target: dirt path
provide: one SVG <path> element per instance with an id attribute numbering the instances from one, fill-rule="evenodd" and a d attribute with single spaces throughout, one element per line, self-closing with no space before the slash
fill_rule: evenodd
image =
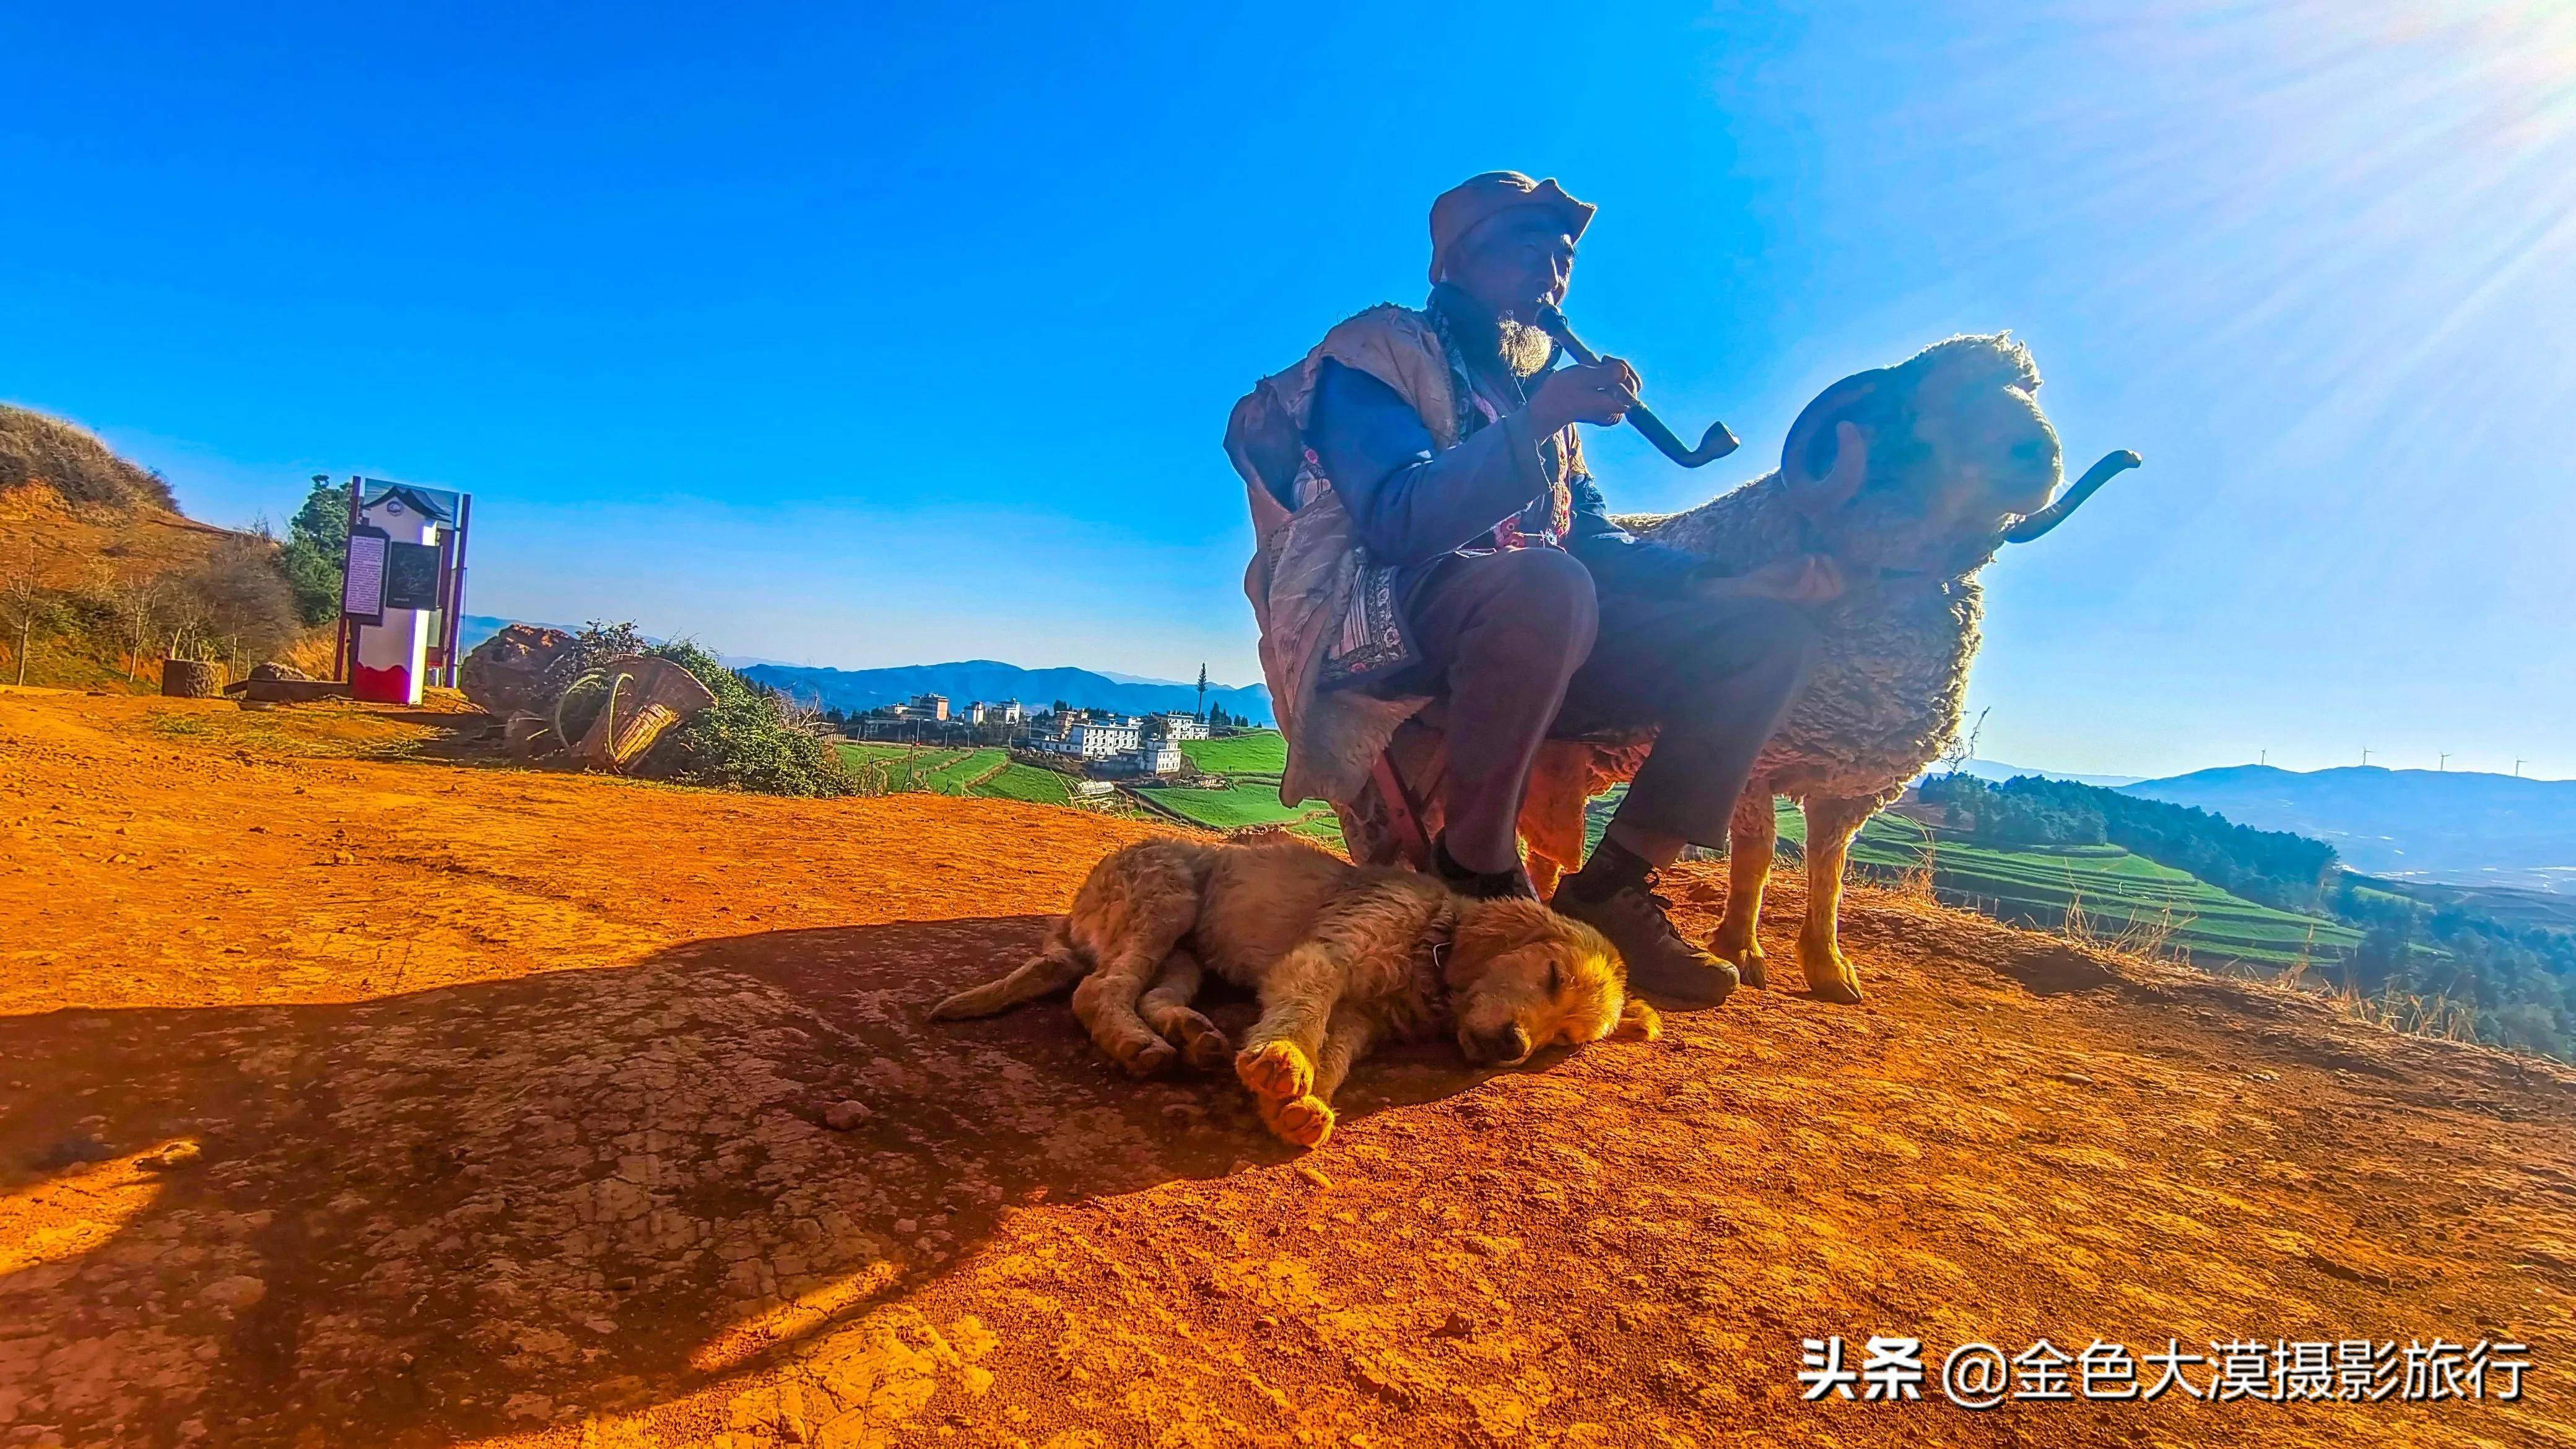
<path id="1" fill-rule="evenodd" d="M 2576 1123 L 2566 1074 L 2337 1022 L 2305 1004 L 2185 974 L 2119 968 L 1974 918 L 1865 895 L 1847 919 L 1875 995 L 1853 1010 L 1754 992 L 1647 1045 L 1603 1046 L 1526 1071 L 1479 1077 L 1436 1050 L 1363 1067 L 1332 1145 L 1298 1160 L 1266 1141 L 1230 1081 L 1127 1082 L 1098 1061 L 1060 1006 L 948 1028 L 922 1022 L 922 1003 L 1012 962 L 1101 851 L 1158 827 L 1067 810 L 939 796 L 801 803 L 478 766 L 442 718 L 0 691 L 0 1445 L 1543 1444 L 2576 1444 Z M 1939 1402 L 1806 1404 L 1797 1397 L 1800 1338 L 1875 1333 L 2000 1344 L 2305 1339 L 2519 1339 L 2533 1362 L 2521 1402 L 2019 1404 L 1976 1415 Z M 1720 886 L 1690 871 L 1683 904 L 1705 923 Z M 826 1130 L 826 1106 L 863 1104 L 853 1131 Z"/>

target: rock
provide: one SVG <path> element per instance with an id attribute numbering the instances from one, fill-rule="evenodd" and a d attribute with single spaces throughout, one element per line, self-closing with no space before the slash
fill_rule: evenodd
<path id="1" fill-rule="evenodd" d="M 519 712 L 536 710 L 542 702 L 551 699 L 561 681 L 555 676 L 570 665 L 574 637 L 563 631 L 512 623 L 476 647 L 459 664 L 458 686 L 470 702 L 492 716 L 506 719 Z"/>
<path id="2" fill-rule="evenodd" d="M 200 1296 L 205 1301 L 225 1308 L 237 1310 L 255 1305 L 267 1296 L 267 1287 L 263 1280 L 245 1275 L 235 1275 L 216 1280 L 205 1287 Z"/>
<path id="3" fill-rule="evenodd" d="M 181 1139 L 139 1159 L 137 1165 L 145 1170 L 167 1172 L 195 1165 L 203 1158 L 202 1146 L 194 1140 Z"/>
<path id="4" fill-rule="evenodd" d="M 823 1114 L 824 1124 L 832 1130 L 845 1132 L 855 1129 L 873 1116 L 873 1110 L 863 1103 L 855 1100 L 842 1100 L 827 1107 Z"/>
<path id="5" fill-rule="evenodd" d="M 171 658 L 163 660 L 161 692 L 165 697 L 216 698 L 222 694 L 225 681 L 225 667 L 219 663 Z"/>

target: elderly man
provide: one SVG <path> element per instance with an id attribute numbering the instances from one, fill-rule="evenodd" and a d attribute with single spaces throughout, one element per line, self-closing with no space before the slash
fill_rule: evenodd
<path id="1" fill-rule="evenodd" d="M 1672 928 L 1654 879 L 1688 844 L 1718 845 L 1759 750 L 1797 697 L 1811 665 L 1817 632 L 1799 606 L 1831 599 L 1841 586 L 1822 559 L 1751 578 L 1712 577 L 1700 560 L 1637 539 L 1615 526 L 1583 461 L 1576 425 L 1613 426 L 1638 399 L 1639 378 L 1623 360 L 1553 368 L 1557 349 L 1533 324 L 1542 306 L 1562 303 L 1593 207 L 1516 172 L 1489 172 L 1444 193 L 1431 208 L 1431 295 L 1424 310 L 1378 307 L 1337 327 L 1282 391 L 1303 445 L 1295 484 L 1279 499 L 1290 518 L 1329 494 L 1344 512 L 1361 561 L 1308 700 L 1351 689 L 1382 699 L 1439 699 L 1448 750 L 1442 832 L 1431 850 L 1436 870 L 1472 895 L 1535 894 L 1521 865 L 1515 824 L 1535 755 L 1544 738 L 1654 728 L 1657 740 L 1597 850 L 1554 894 L 1553 908 L 1598 927 L 1621 949 L 1636 987 L 1675 1004 L 1716 1004 L 1738 983 L 1732 965 L 1687 943 Z M 1266 533 L 1256 578 L 1283 572 L 1275 557 L 1287 529 Z M 1301 743 L 1288 701 L 1293 773 Z"/>

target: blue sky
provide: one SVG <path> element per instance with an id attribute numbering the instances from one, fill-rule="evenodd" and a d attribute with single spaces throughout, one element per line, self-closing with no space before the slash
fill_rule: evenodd
<path id="1" fill-rule="evenodd" d="M 2035 347 L 2071 459 L 2134 446 L 2149 458 L 2065 528 L 1988 570 L 1990 631 L 1973 689 L 1986 756 L 2059 769 L 2156 774 L 2222 763 L 2434 765 L 2576 776 L 2576 451 L 2564 440 L 2576 372 L 2576 7 L 2413 4 L 2037 4 L 1232 7 L 150 7 L 21 6 L 0 15 L 13 92 L 0 124 L 10 201 L 0 249 L 0 397 L 75 417 L 173 478 L 191 512 L 227 523 L 290 512 L 313 471 L 401 478 L 476 494 L 474 609 L 556 621 L 622 617 L 739 653 L 851 667 L 973 657 L 1244 681 L 1258 676 L 1240 580 L 1250 528 L 1218 441 L 1230 402 L 1353 309 L 1421 293 L 1428 198 L 1465 174 L 1502 165 L 1552 175 L 1600 207 L 1568 307 L 1589 338 L 1635 360 L 1660 411 L 1691 429 L 1722 415 L 1748 440 L 1743 458 L 1684 474 L 1620 432 L 1594 453 L 1615 507 L 1678 508 L 1761 471 L 1794 411 L 1828 381 L 1960 330 L 2015 329 Z"/>

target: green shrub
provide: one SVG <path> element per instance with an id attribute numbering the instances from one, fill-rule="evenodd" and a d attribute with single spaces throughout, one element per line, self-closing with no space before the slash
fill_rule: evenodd
<path id="1" fill-rule="evenodd" d="M 715 704 L 669 730 L 637 764 L 637 774 L 685 783 L 785 795 L 829 797 L 864 793 L 865 782 L 853 776 L 808 721 L 771 690 L 727 667 L 693 641 L 650 644 L 628 623 L 602 624 L 595 621 L 577 635 L 556 712 L 566 739 L 579 739 L 606 699 L 605 684 L 594 671 L 607 659 L 632 653 L 662 658 L 679 665 L 709 689 Z"/>

